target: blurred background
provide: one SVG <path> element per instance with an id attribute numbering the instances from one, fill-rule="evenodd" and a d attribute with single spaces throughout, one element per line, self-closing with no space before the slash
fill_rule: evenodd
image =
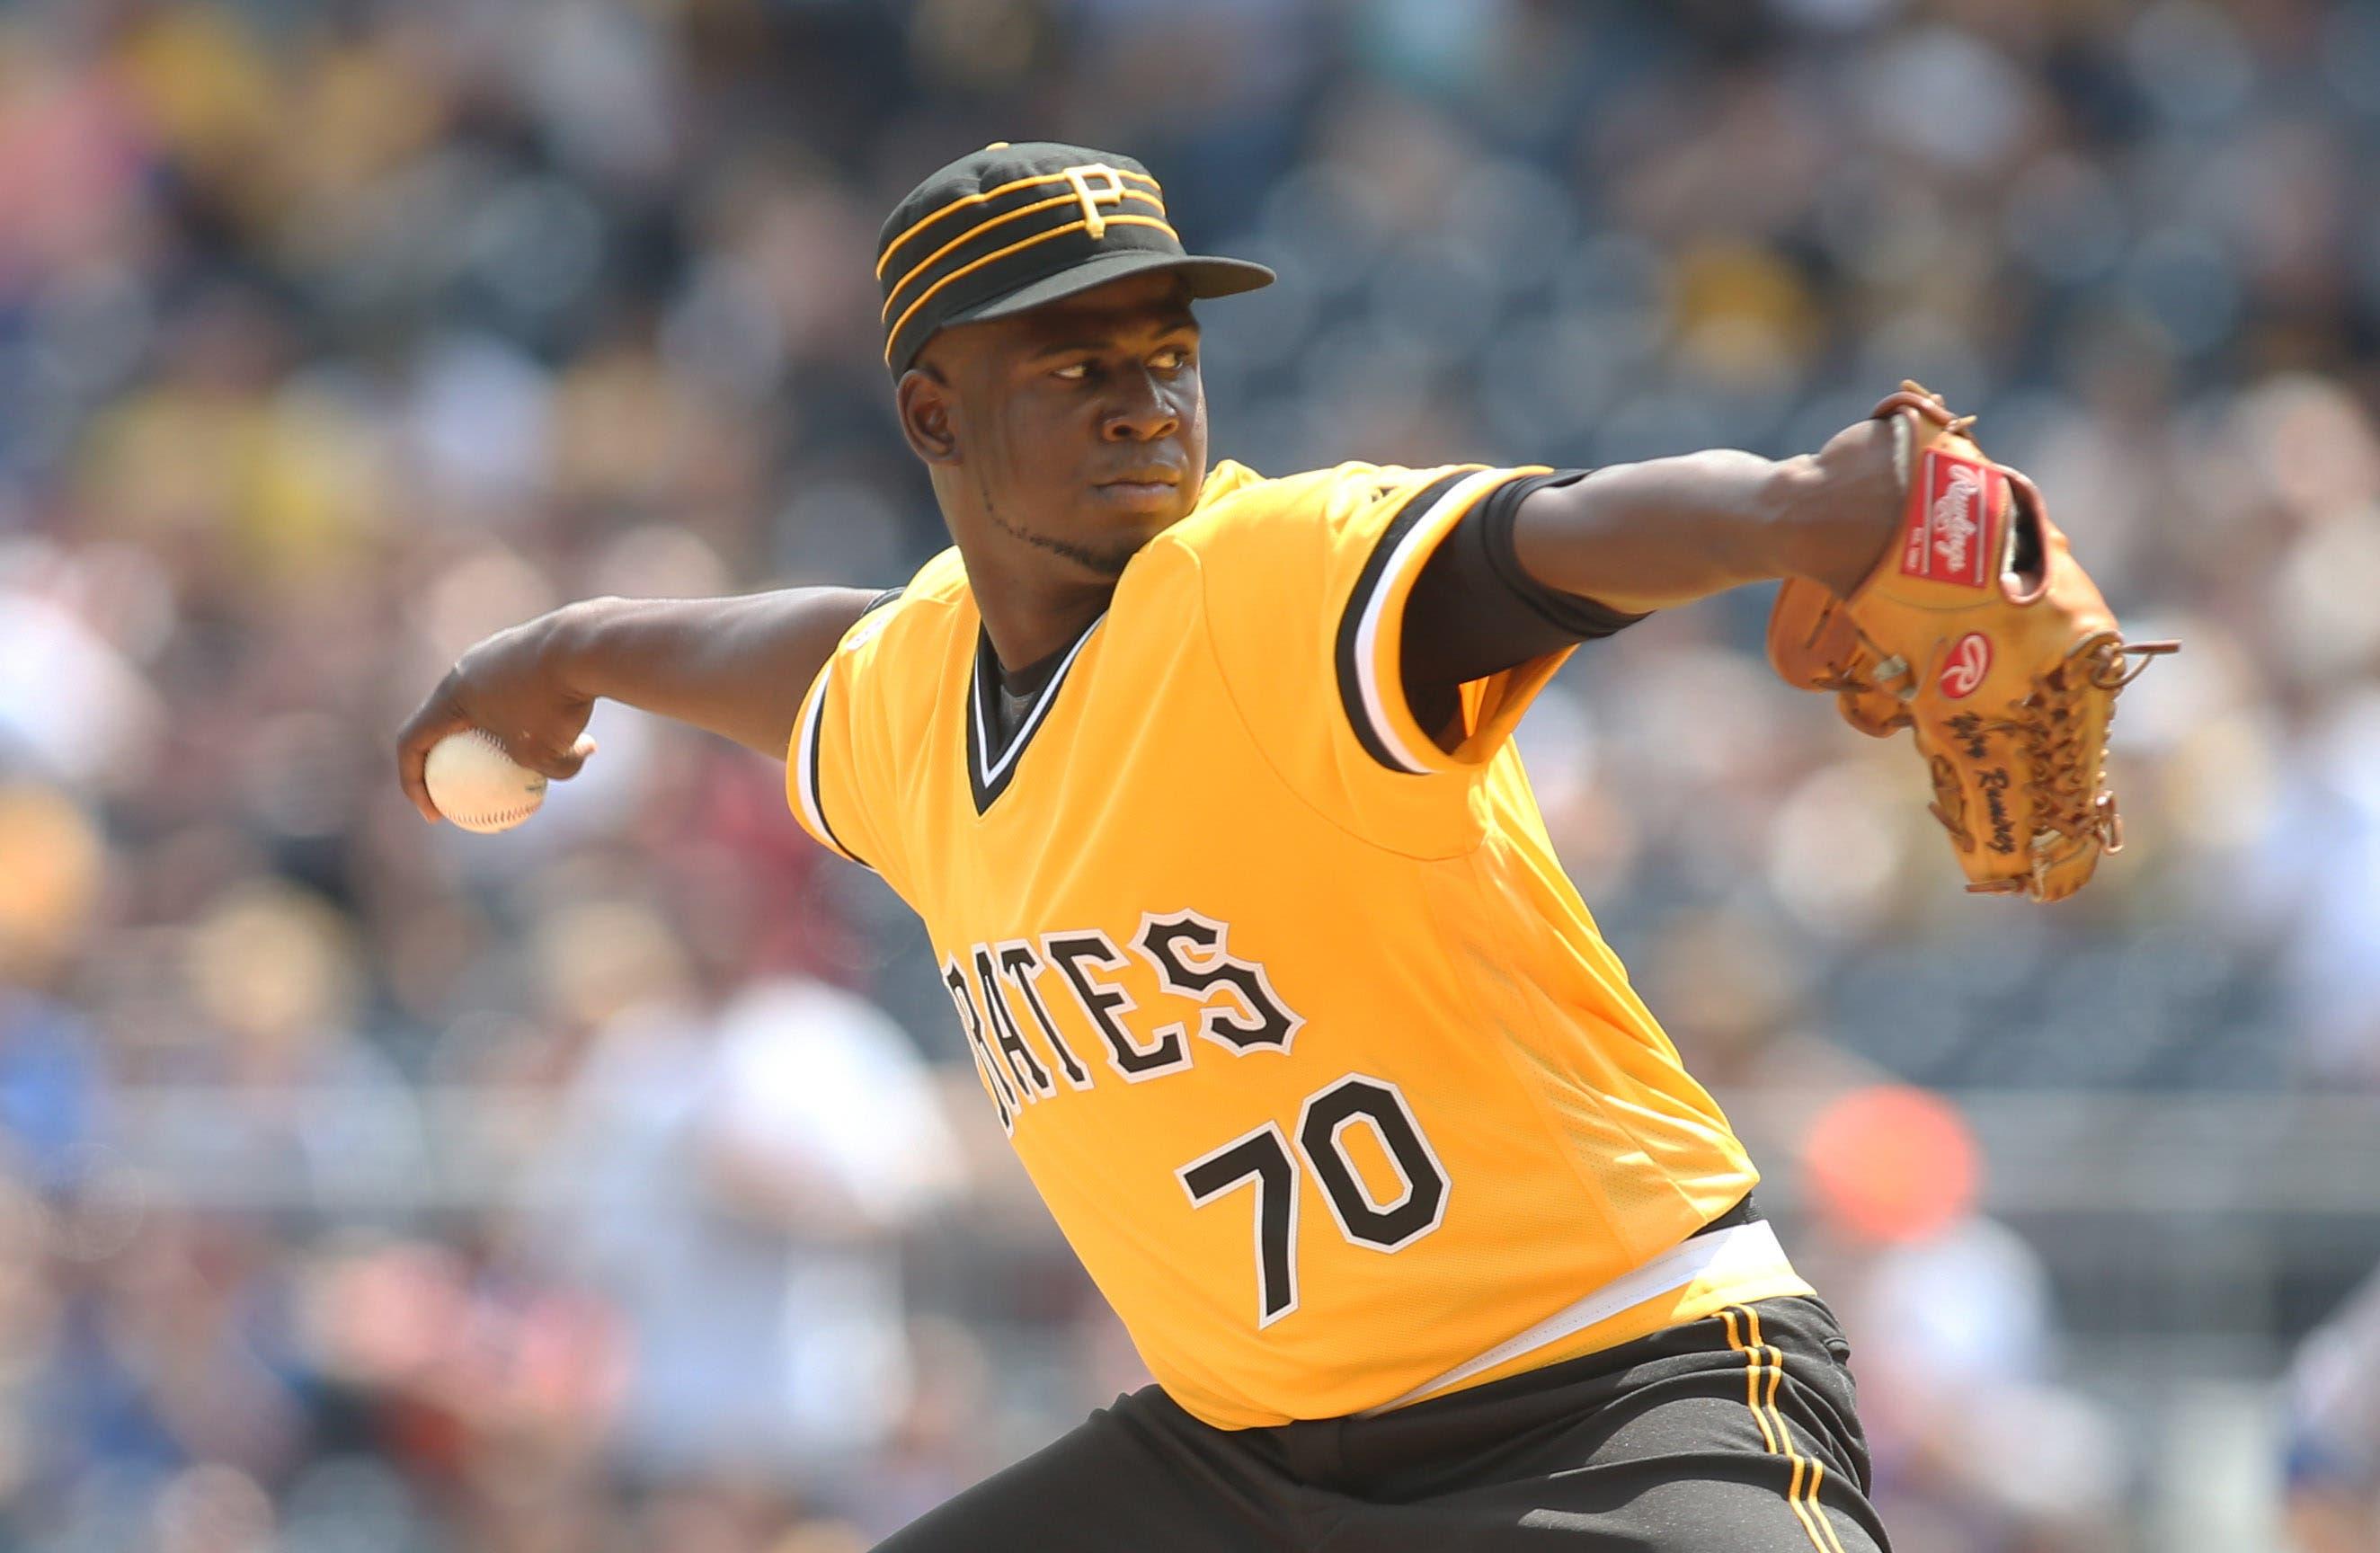
<path id="1" fill-rule="evenodd" d="M 766 761 L 605 708 L 600 757 L 527 828 L 495 839 L 423 828 L 391 780 L 393 729 L 463 647 L 570 597 L 895 581 L 943 542 L 927 487 L 895 436 L 869 279 L 879 217 L 925 171 L 995 138 L 1086 140 L 1144 158 L 1193 244 L 1275 263 L 1281 285 L 1206 309 L 1214 451 L 1274 474 L 1344 458 L 1604 463 L 1715 445 L 1810 450 L 1906 374 L 1981 412 L 1985 444 L 2034 473 L 2133 634 L 2188 641 L 2123 698 L 2112 768 L 2132 844 L 2080 901 L 2046 910 L 1961 895 L 1904 742 L 1871 743 L 1766 673 L 1758 590 L 1678 612 L 1577 655 L 1523 741 L 1568 866 L 1679 1044 L 1766 1161 L 1765 1200 L 1852 1333 L 1886 1513 L 1905 1553 L 2380 1548 L 2380 1295 L 2338 1316 L 2380 1254 L 2380 7 L 2300 0 L 15 0 L 0 34 L 0 1549 L 168 1553 L 857 1549 L 1143 1377 L 1003 1148 L 917 929 L 889 894 L 799 836 Z"/>

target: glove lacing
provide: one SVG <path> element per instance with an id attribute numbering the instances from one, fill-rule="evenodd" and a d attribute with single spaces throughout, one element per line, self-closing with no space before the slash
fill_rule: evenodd
<path id="1" fill-rule="evenodd" d="M 2050 869 L 2072 855 L 2077 846 L 2095 843 L 2110 855 L 2122 850 L 2123 830 L 2114 794 L 2104 786 L 2104 771 L 2095 758 L 2105 753 L 2105 729 L 2085 745 L 2090 729 L 2079 708 L 2086 689 L 2109 692 L 2108 720 L 2114 716 L 2113 695 L 2137 678 L 2152 657 L 2179 650 L 2178 641 L 2125 644 L 2119 634 L 2108 630 L 2082 637 L 2058 666 L 2037 677 L 2017 717 L 1982 725 L 1985 730 L 2015 734 L 2028 768 L 2025 790 L 2034 802 L 2036 829 L 2029 845 L 2033 854 L 2032 887 L 2037 893 Z M 2023 880 L 2009 880 L 1968 886 L 1970 892 L 2013 892 L 2029 888 Z M 1937 804 L 1934 812 L 1963 847 L 1972 850 L 1972 836 Z"/>

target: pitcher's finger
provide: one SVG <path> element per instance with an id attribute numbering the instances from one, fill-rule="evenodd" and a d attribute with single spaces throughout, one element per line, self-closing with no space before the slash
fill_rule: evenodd
<path id="1" fill-rule="evenodd" d="M 400 784 L 408 799 L 426 820 L 434 822 L 443 818 L 427 791 L 425 770 L 429 749 L 449 734 L 471 727 L 469 721 L 440 699 L 433 698 L 411 717 L 397 736 L 396 756 Z"/>

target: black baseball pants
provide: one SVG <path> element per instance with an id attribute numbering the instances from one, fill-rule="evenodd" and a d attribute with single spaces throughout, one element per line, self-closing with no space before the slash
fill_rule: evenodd
<path id="1" fill-rule="evenodd" d="M 1841 1331 L 1821 1301 L 1796 1298 L 1762 1301 L 1594 1354 L 1381 1414 L 1229 1432 L 1194 1420 L 1154 1386 L 1122 1398 L 1047 1448 L 959 1496 L 880 1545 L 879 1553 L 1499 1553 L 1526 1549 L 1666 1553 L 1887 1553 L 1888 1542 L 1866 1497 L 1869 1466 Z"/>

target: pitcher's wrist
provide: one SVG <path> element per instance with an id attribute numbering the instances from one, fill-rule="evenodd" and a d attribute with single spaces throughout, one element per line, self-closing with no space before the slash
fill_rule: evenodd
<path id="1" fill-rule="evenodd" d="M 543 618 L 539 657 L 547 675 L 572 699 L 591 700 L 607 694 L 602 685 L 606 633 L 631 601 L 613 596 L 577 601 L 556 609 Z"/>
<path id="2" fill-rule="evenodd" d="M 1832 474 L 1815 456 L 1803 455 L 1779 462 L 1765 492 L 1778 576 L 1808 578 L 1840 597 L 1849 597 L 1871 574 L 1888 549 L 1898 516 L 1898 504 L 1886 502 L 1873 481 Z"/>

